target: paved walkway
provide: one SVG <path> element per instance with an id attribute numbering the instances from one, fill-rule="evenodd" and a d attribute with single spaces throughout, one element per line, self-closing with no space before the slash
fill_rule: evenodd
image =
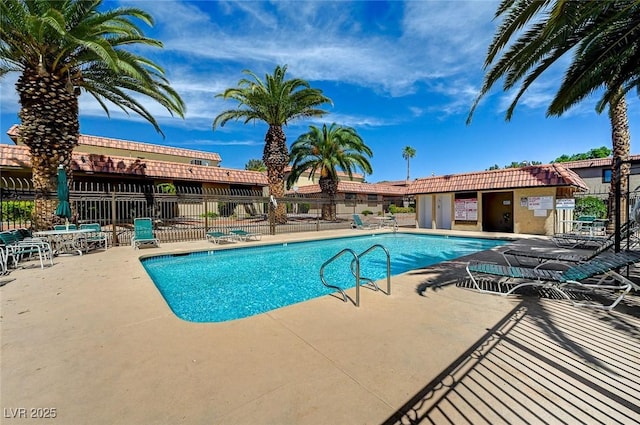
<path id="1" fill-rule="evenodd" d="M 137 251 L 125 246 L 77 257 L 56 258 L 53 268 L 16 270 L 0 280 L 16 279 L 1 287 L 1 424 L 36 423 L 32 417 L 55 414 L 55 419 L 40 419 L 37 423 L 79 424 L 267 424 L 552 423 L 635 423 L 640 417 L 640 301 L 630 296 L 613 313 L 576 308 L 563 301 L 532 296 L 507 298 L 479 294 L 460 286 L 466 257 L 394 277 L 391 297 L 363 289 L 359 309 L 330 295 L 241 320 L 207 324 L 187 323 L 174 316 L 138 261 L 140 255 L 213 248 L 210 242 L 175 243 Z M 313 237 L 343 235 L 344 231 L 264 237 L 262 243 Z M 497 261 L 500 257 L 493 251 L 473 256 Z M 540 238 L 516 242 L 545 244 Z"/>

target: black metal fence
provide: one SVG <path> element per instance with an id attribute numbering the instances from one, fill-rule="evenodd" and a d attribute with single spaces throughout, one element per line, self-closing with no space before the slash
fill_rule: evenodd
<path id="1" fill-rule="evenodd" d="M 323 196 L 291 196 L 275 200 L 278 204 L 285 203 L 287 212 L 287 222 L 283 224 L 270 223 L 268 212 L 271 199 L 261 191 L 241 189 L 227 189 L 164 185 L 150 185 L 74 182 L 70 192 L 70 201 L 74 217 L 72 221 L 76 223 L 99 223 L 109 235 L 110 245 L 130 244 L 134 219 L 140 217 L 153 218 L 156 236 L 162 242 L 183 241 L 204 239 L 207 231 L 218 229 L 227 230 L 232 228 L 267 234 L 278 234 L 296 232 L 351 228 L 352 213 L 339 213 L 335 221 L 321 220 L 322 207 L 330 201 Z M 3 177 L 0 181 L 0 202 L 2 206 L 0 225 L 0 231 L 15 228 L 30 228 L 35 196 L 30 180 Z M 52 192 L 51 197 L 55 199 L 56 194 Z"/>

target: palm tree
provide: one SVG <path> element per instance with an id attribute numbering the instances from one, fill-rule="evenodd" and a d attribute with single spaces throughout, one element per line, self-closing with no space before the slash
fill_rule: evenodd
<path id="1" fill-rule="evenodd" d="M 407 176 L 406 181 L 407 185 L 410 179 L 410 159 L 414 157 L 415 157 L 416 151 L 415 149 L 410 146 L 405 146 L 402 152 L 402 156 L 407 162 Z"/>
<path id="2" fill-rule="evenodd" d="M 50 227 L 57 200 L 49 195 L 57 190 L 57 166 L 62 164 L 71 179 L 70 161 L 73 148 L 78 144 L 79 134 L 78 99 L 82 90 L 89 93 L 98 101 L 108 115 L 106 100 L 125 110 L 130 110 L 146 119 L 161 133 L 159 126 L 154 118 L 130 92 L 150 97 L 171 112 L 183 117 L 184 105 L 180 97 L 169 85 L 161 68 L 150 60 L 124 49 L 125 46 L 140 46 L 162 47 L 161 42 L 145 37 L 133 20 L 138 20 L 152 26 L 152 16 L 137 8 L 122 8 L 100 11 L 102 0 L 85 1 L 77 0 L 3 0 L 0 4 L 0 78 L 10 72 L 21 72 L 16 84 L 20 105 L 19 115 L 21 123 L 18 139 L 30 149 L 35 197 L 34 225 L 38 228 Z"/>
<path id="3" fill-rule="evenodd" d="M 263 161 L 258 159 L 250 159 L 245 165 L 245 170 L 258 171 L 263 172 L 267 170 L 267 169 Z"/>
<path id="4" fill-rule="evenodd" d="M 303 173 L 309 172 L 312 179 L 318 173 L 320 190 L 330 198 L 330 205 L 324 205 L 322 211 L 322 219 L 336 221 L 335 198 L 339 181 L 338 170 L 345 171 L 352 180 L 354 170 L 359 168 L 368 174 L 372 173 L 372 167 L 367 158 L 374 154 L 353 128 L 339 126 L 333 123 L 329 128 L 325 123 L 321 129 L 314 126 L 309 127 L 310 131 L 300 136 L 291 146 L 292 169 L 287 181 L 288 187 L 292 187 Z"/>
<path id="5" fill-rule="evenodd" d="M 265 122 L 269 127 L 266 134 L 263 155 L 263 161 L 267 168 L 267 172 L 270 194 L 276 198 L 284 197 L 284 180 L 285 168 L 289 162 L 289 154 L 286 143 L 286 136 L 282 127 L 292 120 L 300 118 L 320 117 L 328 113 L 317 106 L 327 103 L 332 104 L 332 100 L 323 95 L 321 90 L 312 88 L 308 82 L 302 79 L 293 79 L 285 80 L 287 66 L 276 66 L 273 75 L 265 75 L 264 82 L 255 74 L 247 69 L 242 72 L 252 79 L 242 78 L 236 87 L 229 88 L 215 97 L 234 100 L 239 104 L 237 108 L 221 112 L 214 120 L 213 129 L 224 126 L 229 120 L 243 120 L 245 124 L 259 120 Z M 285 203 L 279 203 L 275 209 L 270 209 L 270 221 L 274 223 L 283 224 L 287 222 Z"/>
<path id="6" fill-rule="evenodd" d="M 626 190 L 630 141 L 625 94 L 632 87 L 637 87 L 639 64 L 636 59 L 638 54 L 638 35 L 640 31 L 640 3 L 636 0 L 607 1 L 593 0 L 577 1 L 557 0 L 534 1 L 526 0 L 503 0 L 496 13 L 496 18 L 504 16 L 491 44 L 485 62 L 485 68 L 492 66 L 485 76 L 481 91 L 471 109 L 466 123 L 470 123 L 473 114 L 480 101 L 499 80 L 504 79 L 503 87 L 506 92 L 521 81 L 521 85 L 506 113 L 506 120 L 510 119 L 520 98 L 535 80 L 568 52 L 573 51 L 572 62 L 566 71 L 562 85 L 547 110 L 547 116 L 558 116 L 600 88 L 605 90 L 596 110 L 600 113 L 608 106 L 612 132 L 612 142 L 615 164 L 619 159 L 624 164 L 619 175 L 613 173 L 610 196 L 610 219 L 614 210 L 616 178 L 620 178 L 623 194 Z M 619 209 L 626 214 L 626 203 L 622 198 Z M 495 60 L 501 51 L 503 56 Z"/>

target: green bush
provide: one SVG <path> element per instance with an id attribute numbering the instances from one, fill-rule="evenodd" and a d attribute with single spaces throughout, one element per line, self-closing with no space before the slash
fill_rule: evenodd
<path id="1" fill-rule="evenodd" d="M 373 213 L 373 212 L 369 210 L 364 210 L 360 213 L 363 215 L 366 217 L 366 216 L 374 214 Z"/>
<path id="2" fill-rule="evenodd" d="M 219 216 L 219 214 L 211 211 L 208 211 L 206 214 L 204 213 L 199 216 L 203 218 L 205 217 L 212 218 L 218 218 Z"/>
<path id="3" fill-rule="evenodd" d="M 298 209 L 299 213 L 304 214 L 308 213 L 311 207 L 311 204 L 307 203 L 301 203 L 298 205 Z"/>
<path id="4" fill-rule="evenodd" d="M 34 207 L 34 201 L 3 201 L 1 211 L 1 221 L 11 221 L 22 222 L 31 220 Z"/>
<path id="5" fill-rule="evenodd" d="M 391 214 L 406 213 L 415 213 L 415 208 L 413 207 L 397 207 L 396 205 L 392 204 L 389 207 L 389 211 Z"/>
<path id="6" fill-rule="evenodd" d="M 576 217 L 585 216 L 595 216 L 596 218 L 603 219 L 607 218 L 607 210 L 605 202 L 603 200 L 593 196 L 585 196 L 587 197 L 576 198 L 576 205 L 574 213 Z"/>
<path id="7" fill-rule="evenodd" d="M 172 183 L 161 183 L 156 186 L 160 193 L 175 194 L 177 193 L 176 186 Z"/>

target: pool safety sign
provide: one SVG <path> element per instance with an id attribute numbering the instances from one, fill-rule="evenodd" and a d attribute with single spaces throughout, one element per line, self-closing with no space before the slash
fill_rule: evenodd
<path id="1" fill-rule="evenodd" d="M 477 213 L 478 207 L 478 203 L 477 198 L 471 198 L 467 199 L 455 199 L 455 221 L 477 221 L 478 214 Z"/>

